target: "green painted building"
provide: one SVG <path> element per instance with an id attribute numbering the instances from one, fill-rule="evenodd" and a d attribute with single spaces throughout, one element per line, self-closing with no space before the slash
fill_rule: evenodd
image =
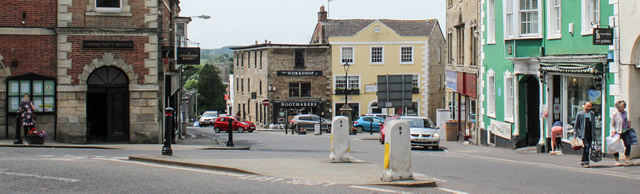
<path id="1" fill-rule="evenodd" d="M 482 87 L 480 96 L 482 108 L 481 126 L 485 129 L 486 136 L 484 142 L 494 146 L 516 148 L 534 146 L 545 148 L 549 140 L 551 126 L 556 121 L 562 121 L 564 130 L 561 137 L 566 143 L 572 135 L 571 130 L 576 114 L 582 110 L 584 102 L 593 102 L 597 122 L 597 140 L 601 142 L 608 130 L 610 107 L 613 107 L 613 97 L 608 95 L 609 85 L 614 84 L 608 69 L 609 55 L 614 48 L 607 45 L 594 45 L 594 28 L 609 28 L 610 18 L 613 14 L 613 7 L 605 0 L 484 0 L 481 7 L 483 27 L 482 34 L 481 77 L 478 82 Z"/>

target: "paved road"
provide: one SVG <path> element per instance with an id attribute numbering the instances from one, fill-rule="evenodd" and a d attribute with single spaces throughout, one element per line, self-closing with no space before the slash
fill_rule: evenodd
<path id="1" fill-rule="evenodd" d="M 637 161 L 635 166 L 614 167 L 612 159 L 606 159 L 602 162 L 593 164 L 595 168 L 584 169 L 579 166 L 579 156 L 574 155 L 554 156 L 543 154 L 536 154 L 534 150 L 518 152 L 514 150 L 481 146 L 469 146 L 456 142 L 444 142 L 440 151 L 416 149 L 412 150 L 412 171 L 439 180 L 438 186 L 447 190 L 476 193 L 502 193 L 506 192 L 529 193 L 640 193 L 640 166 Z M 328 157 L 329 143 L 329 136 L 325 134 L 321 136 L 309 135 L 286 135 L 282 132 L 258 132 L 251 134 L 237 134 L 234 139 L 252 146 L 250 153 L 240 151 L 230 152 L 224 152 L 225 156 L 236 158 L 262 158 L 295 156 Z M 366 132 L 352 137 L 351 146 L 351 155 L 358 159 L 379 164 L 383 164 L 383 146 L 375 139 L 379 134 L 370 135 Z M 209 134 L 220 139 L 226 140 L 226 134 Z"/>

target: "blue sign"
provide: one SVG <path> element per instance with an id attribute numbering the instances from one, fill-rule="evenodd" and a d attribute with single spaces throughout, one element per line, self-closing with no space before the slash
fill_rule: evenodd
<path id="1" fill-rule="evenodd" d="M 457 72 L 451 71 L 447 71 L 446 74 L 446 82 L 447 88 L 452 89 L 452 90 L 457 91 Z"/>

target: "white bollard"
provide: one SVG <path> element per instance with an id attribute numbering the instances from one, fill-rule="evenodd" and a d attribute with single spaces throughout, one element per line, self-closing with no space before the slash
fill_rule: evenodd
<path id="1" fill-rule="evenodd" d="M 329 155 L 330 162 L 335 163 L 343 163 L 350 162 L 350 159 L 348 155 L 350 151 L 350 147 L 349 128 L 348 118 L 343 116 L 338 116 L 333 119 L 332 123 L 331 136 L 330 157 Z"/>
<path id="2" fill-rule="evenodd" d="M 411 164 L 411 153 L 410 130 L 410 126 L 407 121 L 401 120 L 393 120 L 385 123 L 385 130 L 386 134 L 385 139 L 384 168 L 383 175 L 381 180 L 387 182 L 399 180 L 413 180 L 412 172 L 410 172 Z"/>
<path id="3" fill-rule="evenodd" d="M 316 135 L 320 135 L 321 131 L 320 133 L 320 127 L 321 129 L 320 124 L 314 124 L 314 134 Z"/>

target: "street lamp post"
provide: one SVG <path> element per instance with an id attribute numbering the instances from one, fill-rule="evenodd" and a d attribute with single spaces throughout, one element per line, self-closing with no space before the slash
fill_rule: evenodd
<path id="1" fill-rule="evenodd" d="M 342 108 L 340 109 L 342 116 L 346 116 L 348 119 L 349 126 L 348 128 L 350 132 L 350 134 L 353 134 L 352 126 L 351 115 L 352 110 L 350 106 L 348 104 L 348 84 L 349 86 L 348 79 L 348 71 L 350 66 L 348 62 L 346 62 L 343 66 L 343 67 L 345 71 L 345 86 L 343 92 L 344 90 L 345 98 L 345 102 Z"/>

